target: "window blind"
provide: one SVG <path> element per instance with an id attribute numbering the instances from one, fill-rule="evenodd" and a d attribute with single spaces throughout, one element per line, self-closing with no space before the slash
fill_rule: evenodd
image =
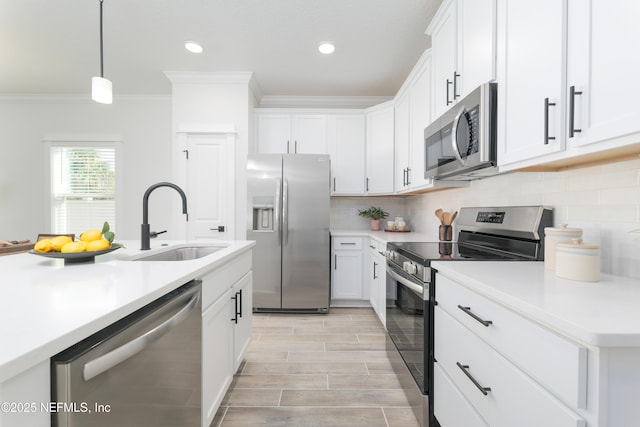
<path id="1" fill-rule="evenodd" d="M 92 146 L 88 143 L 87 146 L 52 146 L 50 150 L 51 168 L 51 216 L 52 232 L 62 234 L 73 233 L 77 235 L 89 229 L 101 229 L 104 222 L 109 222 L 111 229 L 116 230 L 115 217 L 115 183 L 116 159 L 115 146 Z"/>

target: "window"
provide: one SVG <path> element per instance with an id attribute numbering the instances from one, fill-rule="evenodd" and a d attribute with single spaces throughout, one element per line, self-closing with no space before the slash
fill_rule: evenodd
<path id="1" fill-rule="evenodd" d="M 74 233 L 78 235 L 88 229 L 100 229 L 105 221 L 109 222 L 111 229 L 116 229 L 116 143 L 56 143 L 50 146 L 51 215 L 51 225 L 52 233 Z"/>

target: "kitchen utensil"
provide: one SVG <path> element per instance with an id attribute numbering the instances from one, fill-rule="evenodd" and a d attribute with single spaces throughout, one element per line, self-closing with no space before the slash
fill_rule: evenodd
<path id="1" fill-rule="evenodd" d="M 450 225 L 451 223 L 451 213 L 449 212 L 443 212 L 442 217 L 442 224 L 445 225 Z"/>
<path id="2" fill-rule="evenodd" d="M 439 228 L 439 240 L 442 241 L 451 241 L 452 239 L 452 226 L 450 225 L 440 225 Z"/>
<path id="3" fill-rule="evenodd" d="M 600 280 L 600 247 L 596 245 L 584 243 L 581 238 L 576 238 L 567 243 L 558 243 L 556 247 L 556 263 L 555 268 L 557 277 L 579 281 L 596 282 Z"/>
<path id="4" fill-rule="evenodd" d="M 544 265 L 546 269 L 554 270 L 556 265 L 556 246 L 560 243 L 570 243 L 573 238 L 582 238 L 582 229 L 578 228 L 571 228 L 567 227 L 567 224 L 561 224 L 556 227 L 547 227 L 544 229 L 545 233 L 544 248 Z"/>
<path id="5" fill-rule="evenodd" d="M 452 216 L 449 224 L 452 224 L 453 222 L 456 218 L 458 214 L 458 211 L 455 211 Z"/>
<path id="6" fill-rule="evenodd" d="M 442 218 L 443 212 L 443 210 L 441 209 L 437 209 L 435 212 L 436 217 L 440 220 L 441 224 L 443 221 L 443 216 Z"/>

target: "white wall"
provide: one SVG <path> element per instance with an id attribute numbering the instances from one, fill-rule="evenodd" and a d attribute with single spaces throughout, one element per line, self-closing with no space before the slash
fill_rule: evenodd
<path id="1" fill-rule="evenodd" d="M 46 156 L 42 140 L 45 135 L 120 135 L 123 141 L 124 155 L 124 164 L 120 165 L 124 174 L 124 192 L 117 202 L 122 205 L 124 216 L 115 230 L 118 239 L 139 239 L 142 216 L 142 196 L 148 185 L 160 181 L 171 181 L 171 101 L 168 96 L 150 97 L 115 97 L 113 105 L 102 105 L 91 101 L 88 97 L 0 97 L 0 240 L 35 239 L 38 233 L 49 232 L 45 229 L 46 217 L 49 213 L 46 208 L 46 192 L 43 168 Z M 153 195 L 150 206 L 150 221 L 154 230 L 165 229 L 170 223 L 170 215 L 161 195 Z"/>
<path id="2" fill-rule="evenodd" d="M 630 233 L 640 227 L 640 159 L 627 161 L 559 172 L 513 173 L 471 182 L 471 187 L 446 190 L 408 197 L 404 202 L 414 230 L 428 233 L 437 241 L 438 221 L 434 214 L 435 209 L 457 210 L 462 206 L 540 205 L 554 207 L 554 225 L 564 223 L 584 229 L 584 241 L 601 245 L 602 267 L 603 272 L 629 277 L 640 278 L 640 233 Z"/>

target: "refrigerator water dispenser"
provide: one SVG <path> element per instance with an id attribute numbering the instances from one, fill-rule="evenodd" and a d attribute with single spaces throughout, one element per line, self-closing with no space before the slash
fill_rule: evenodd
<path id="1" fill-rule="evenodd" d="M 269 197 L 255 197 L 253 201 L 253 225 L 252 230 L 257 231 L 274 231 L 274 206 L 273 199 Z"/>

